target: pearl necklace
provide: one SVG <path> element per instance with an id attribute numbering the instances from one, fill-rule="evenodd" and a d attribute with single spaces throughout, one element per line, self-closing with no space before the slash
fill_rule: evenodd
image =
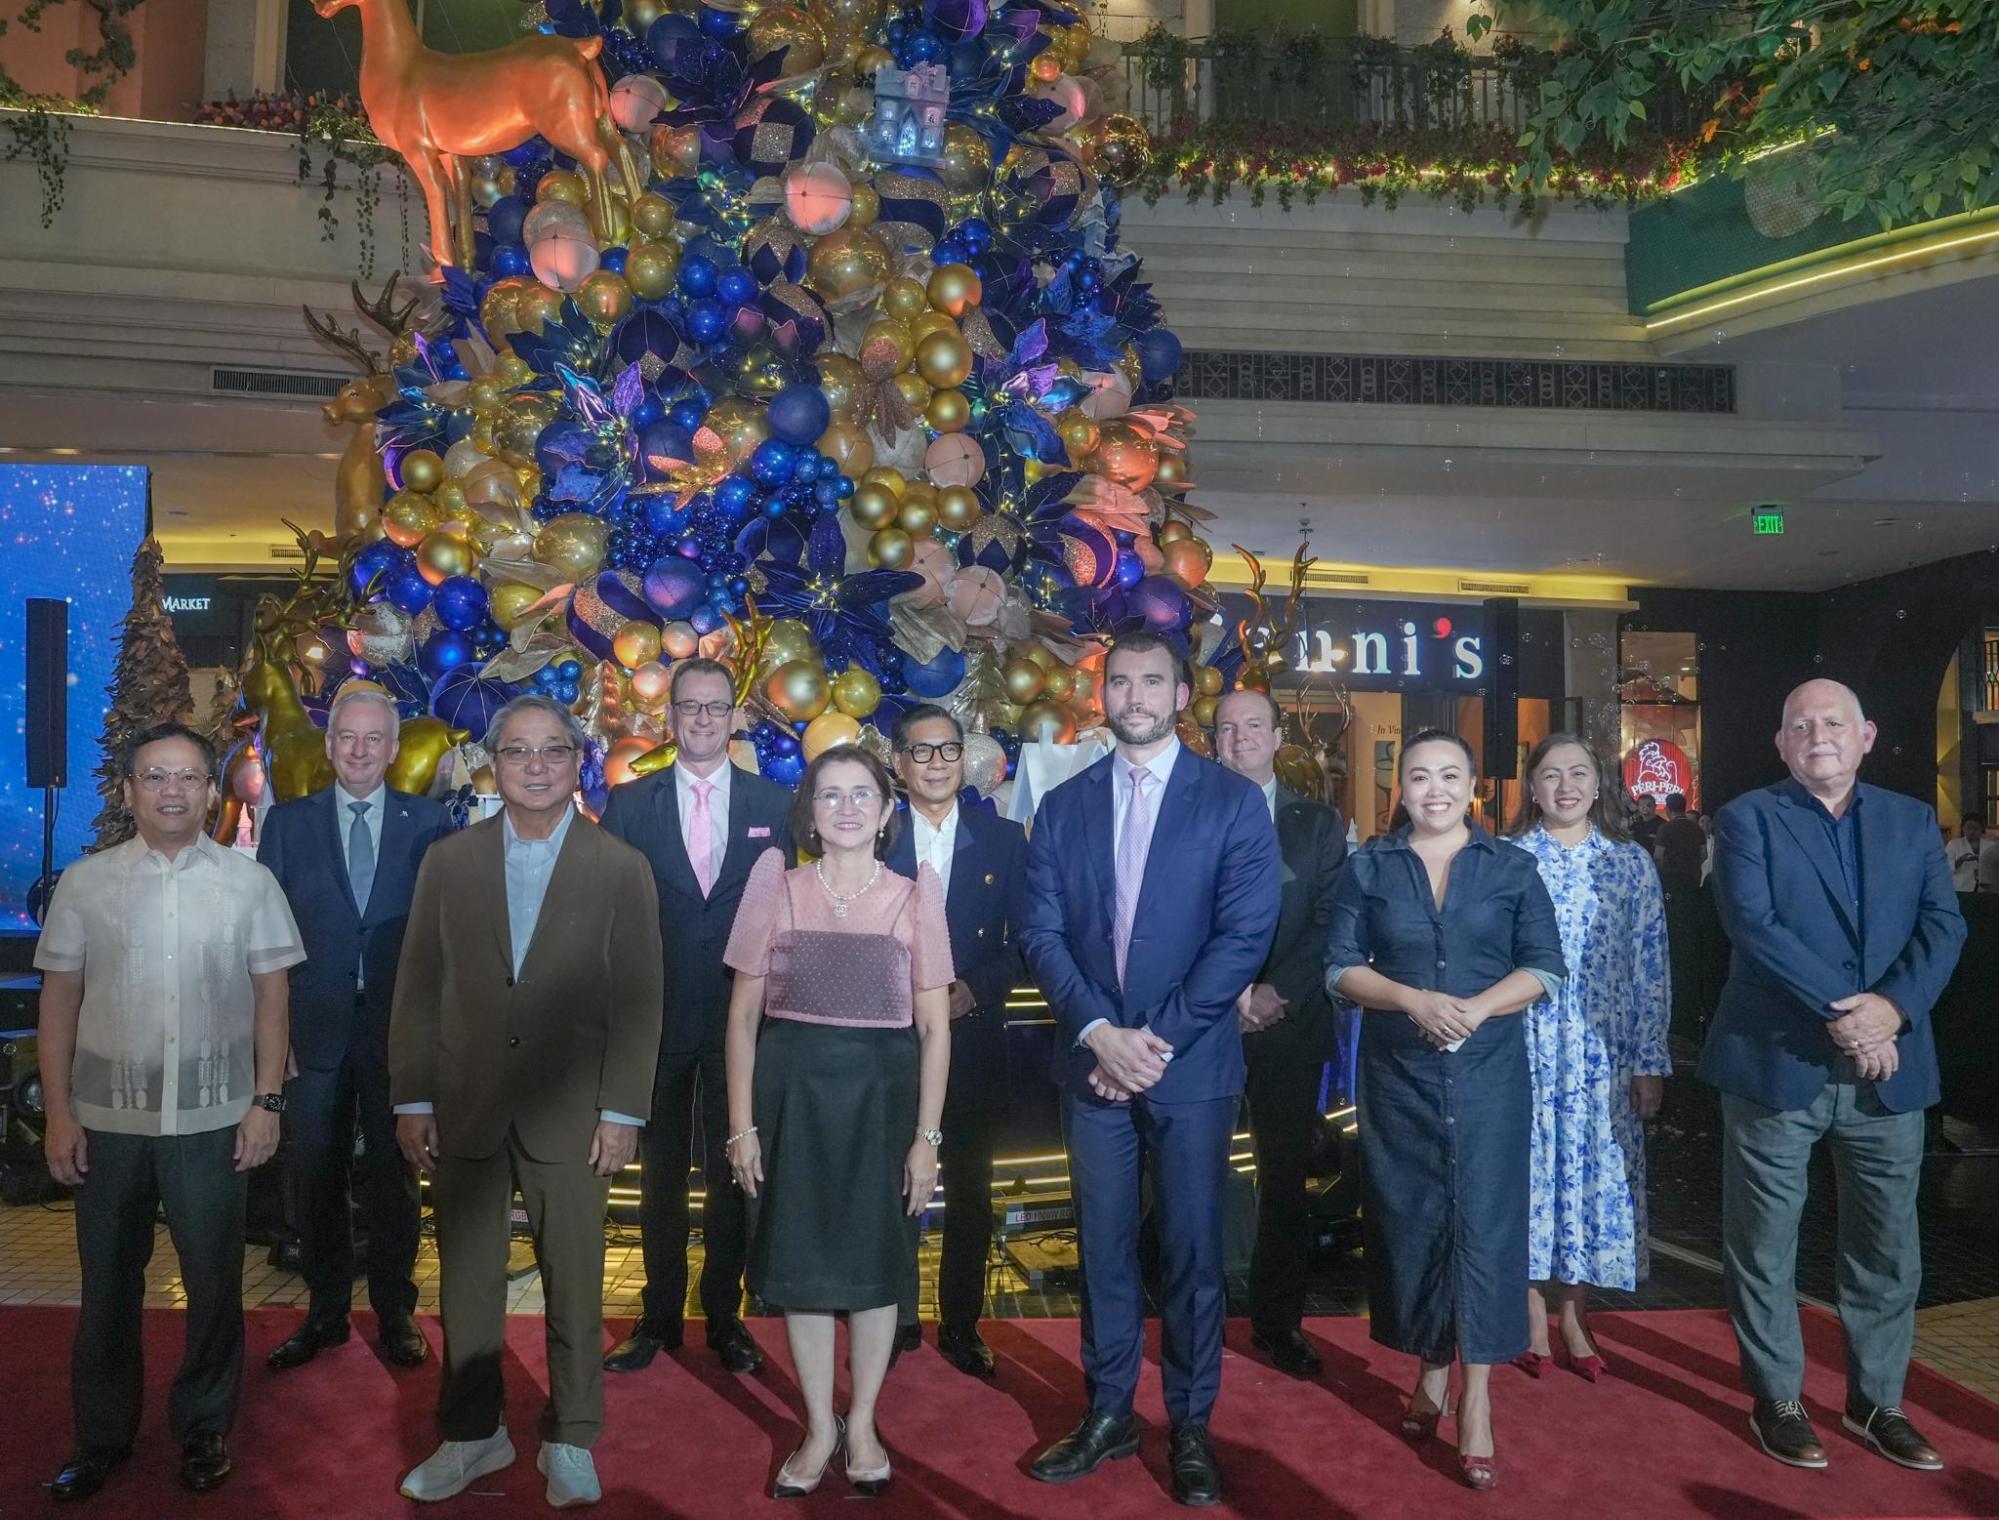
<path id="1" fill-rule="evenodd" d="M 880 860 L 875 860 L 874 869 L 866 883 L 857 891 L 843 896 L 832 887 L 825 874 L 822 861 L 815 862 L 814 870 L 822 887 L 833 903 L 833 911 L 836 917 L 843 918 L 848 916 L 850 905 L 874 886 L 880 875 L 882 867 Z"/>

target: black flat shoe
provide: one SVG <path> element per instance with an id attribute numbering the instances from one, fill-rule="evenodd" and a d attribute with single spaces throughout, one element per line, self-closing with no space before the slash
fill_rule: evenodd
<path id="1" fill-rule="evenodd" d="M 790 1454 L 780 1468 L 771 1490 L 771 1498 L 778 1500 L 791 1500 L 802 1499 L 817 1490 L 835 1456 L 841 1452 L 845 1443 L 845 1422 L 836 1416 L 836 1440 L 819 1472 L 809 1480 L 788 1477 L 790 1462 L 803 1448 L 803 1443 Z"/>
<path id="2" fill-rule="evenodd" d="M 649 1328 L 642 1321 L 628 1338 L 618 1343 L 605 1357 L 603 1365 L 606 1371 L 621 1373 L 642 1371 L 648 1368 L 661 1351 L 678 1349 L 682 1345 L 684 1332 L 680 1326 L 663 1333 Z"/>
<path id="3" fill-rule="evenodd" d="M 967 1375 L 984 1379 L 993 1379 L 996 1375 L 996 1364 L 993 1352 L 983 1341 L 975 1326 L 962 1330 L 940 1326 L 937 1339 L 938 1352 L 953 1366 Z"/>
<path id="4" fill-rule="evenodd" d="M 750 1332 L 739 1318 L 717 1326 L 712 1323 L 708 1335 L 708 1344 L 717 1354 L 726 1370 L 738 1374 L 755 1373 L 763 1366 L 764 1356 Z"/>
<path id="5" fill-rule="evenodd" d="M 1170 1433 L 1169 1460 L 1173 1497 L 1184 1507 L 1205 1507 L 1217 1504 L 1221 1500 L 1222 1482 L 1207 1427 L 1201 1424 L 1189 1423 L 1176 1428 Z"/>
<path id="6" fill-rule="evenodd" d="M 1104 1462 L 1132 1456 L 1140 1449 L 1139 1429 L 1134 1415 L 1116 1417 L 1092 1409 L 1074 1430 L 1042 1453 L 1030 1466 L 1030 1475 L 1040 1481 L 1053 1484 L 1073 1482 L 1092 1473 Z"/>
<path id="7" fill-rule="evenodd" d="M 409 1317 L 383 1320 L 379 1340 L 384 1356 L 394 1365 L 405 1367 L 418 1367 L 428 1358 L 430 1349 L 427 1341 Z"/>
<path id="8" fill-rule="evenodd" d="M 1268 1354 L 1274 1367 L 1290 1376 L 1304 1378 L 1316 1376 L 1323 1370 L 1322 1358 L 1297 1326 L 1267 1332 L 1259 1330 L 1252 1333 L 1252 1345 Z"/>
<path id="9" fill-rule="evenodd" d="M 121 1448 L 101 1448 L 84 1450 L 71 1457 L 51 1485 L 51 1496 L 58 1501 L 75 1501 L 89 1498 L 101 1489 L 109 1474 L 128 1460 L 132 1449 L 128 1446 Z"/>
<path id="10" fill-rule="evenodd" d="M 193 1492 L 203 1493 L 218 1489 L 232 1472 L 232 1465 L 224 1436 L 218 1432 L 206 1432 L 189 1436 L 184 1443 L 179 1473 L 181 1483 Z"/>
<path id="11" fill-rule="evenodd" d="M 309 1322 L 273 1349 L 266 1358 L 267 1366 L 273 1370 L 286 1370 L 302 1366 L 314 1359 L 323 1350 L 346 1343 L 352 1334 L 348 1321 L 342 1320 L 334 1324 L 316 1325 Z"/>
<path id="12" fill-rule="evenodd" d="M 843 1425 L 841 1436 L 841 1449 L 845 1475 L 851 1487 L 863 1497 L 877 1498 L 886 1492 L 892 1479 L 892 1465 L 884 1446 L 884 1459 L 878 1468 L 858 1469 L 853 1465 L 851 1448 Z"/>

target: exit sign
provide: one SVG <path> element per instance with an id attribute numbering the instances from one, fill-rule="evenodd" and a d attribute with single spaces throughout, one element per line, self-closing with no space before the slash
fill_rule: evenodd
<path id="1" fill-rule="evenodd" d="M 1783 507 L 1774 505 L 1764 505 L 1753 510 L 1752 517 L 1752 533 L 1757 536 L 1774 535 L 1782 535 L 1785 530 L 1785 520 Z"/>

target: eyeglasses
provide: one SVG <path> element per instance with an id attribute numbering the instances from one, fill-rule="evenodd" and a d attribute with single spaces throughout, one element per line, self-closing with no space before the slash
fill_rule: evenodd
<path id="1" fill-rule="evenodd" d="M 692 719 L 704 715 L 718 720 L 727 718 L 735 708 L 732 702 L 710 702 L 706 703 L 690 700 L 673 702 L 672 706 L 675 713 L 682 718 Z"/>
<path id="2" fill-rule="evenodd" d="M 515 768 L 525 768 L 538 759 L 551 769 L 558 769 L 568 764 L 577 753 L 576 747 L 568 744 L 554 744 L 539 748 L 516 745 L 504 747 L 497 751 L 498 758 L 504 763 Z"/>
<path id="3" fill-rule="evenodd" d="M 904 752 L 919 764 L 925 764 L 936 758 L 949 762 L 956 762 L 963 756 L 964 746 L 962 742 L 953 741 L 942 743 L 918 743 L 905 746 Z"/>
<path id="4" fill-rule="evenodd" d="M 208 772 L 192 769 L 167 770 L 154 768 L 136 774 L 133 778 L 141 788 L 152 793 L 164 790 L 170 783 L 184 788 L 192 789 L 206 784 L 210 778 Z"/>
<path id="5" fill-rule="evenodd" d="M 880 800 L 881 794 L 876 788 L 862 786 L 843 791 L 836 788 L 823 789 L 813 794 L 814 805 L 835 809 L 848 805 L 864 810 L 874 805 Z"/>

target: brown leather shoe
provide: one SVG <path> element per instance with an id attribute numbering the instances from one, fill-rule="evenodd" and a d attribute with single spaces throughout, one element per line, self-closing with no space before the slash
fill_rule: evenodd
<path id="1" fill-rule="evenodd" d="M 1800 1468 L 1821 1469 L 1829 1465 L 1825 1451 L 1814 1430 L 1802 1402 L 1794 1400 L 1756 1401 L 1750 1415 L 1751 1427 L 1764 1451 L 1778 1461 Z"/>
<path id="2" fill-rule="evenodd" d="M 1849 1402 L 1842 1416 L 1843 1426 L 1888 1460 L 1908 1468 L 1924 1471 L 1940 1471 L 1945 1465 L 1939 1454 L 1921 1436 L 1899 1407 L 1857 1405 Z"/>

